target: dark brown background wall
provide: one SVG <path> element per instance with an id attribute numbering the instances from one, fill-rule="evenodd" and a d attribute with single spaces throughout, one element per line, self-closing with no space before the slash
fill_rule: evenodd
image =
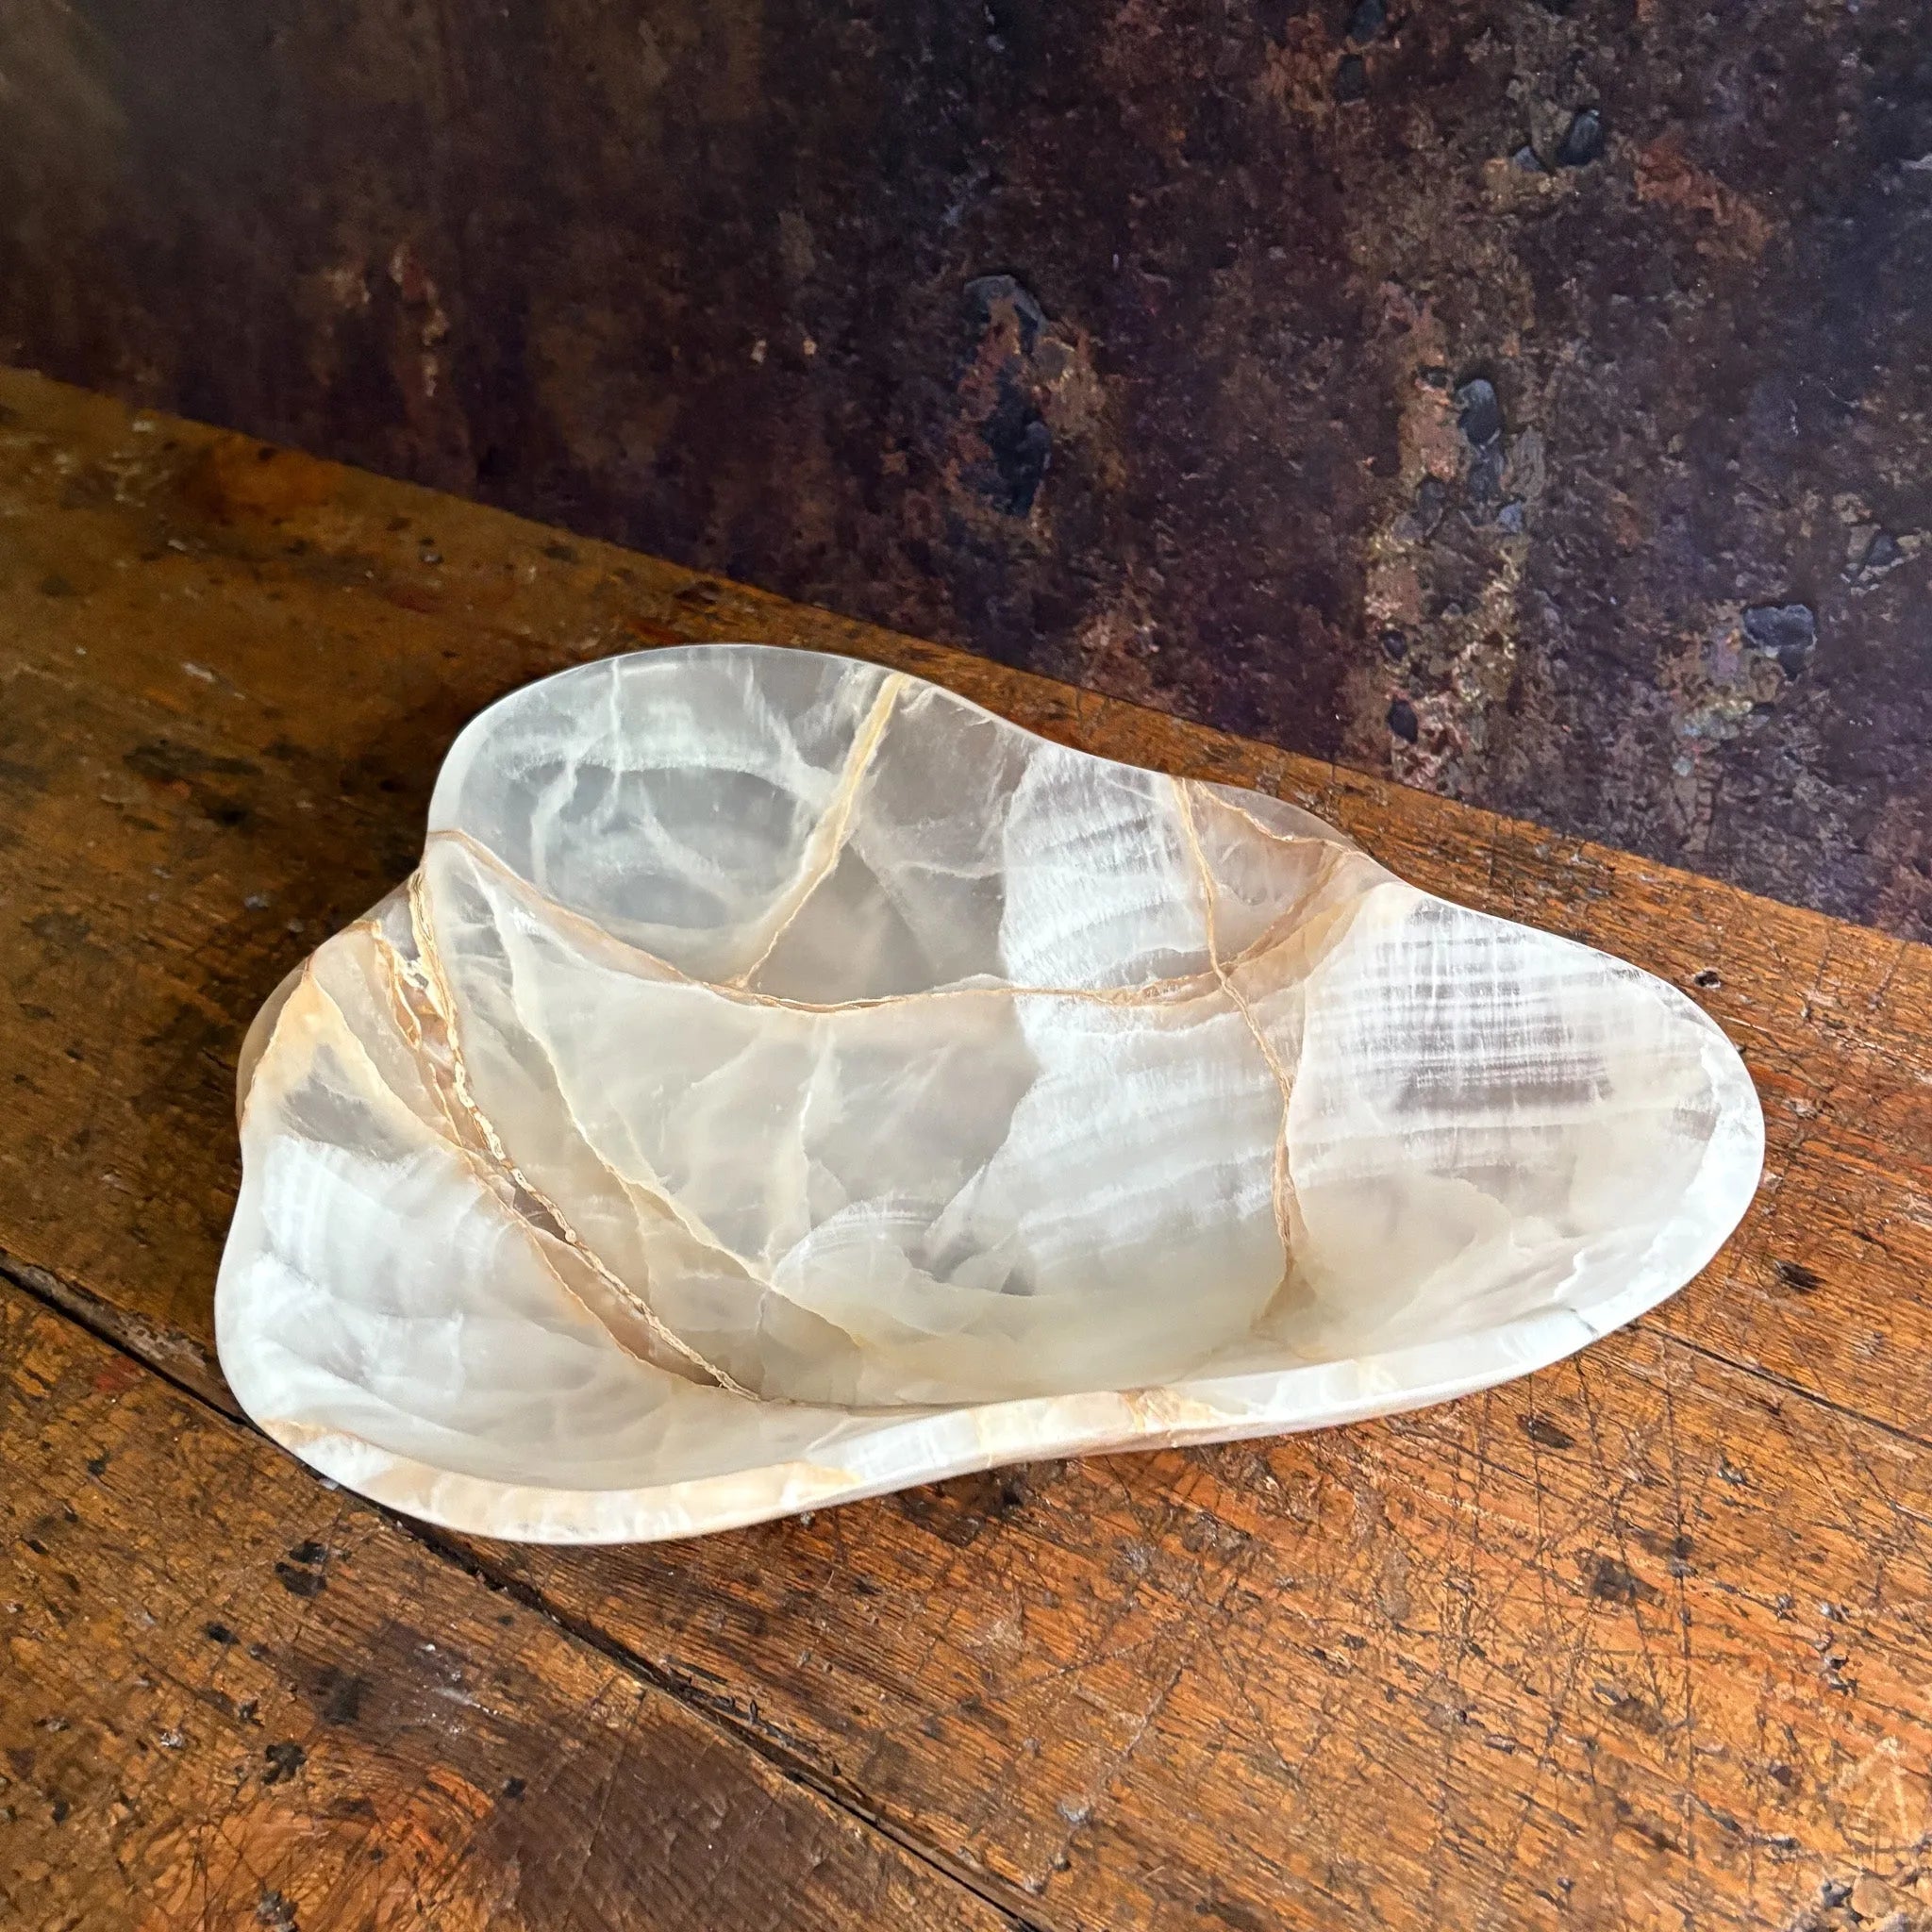
<path id="1" fill-rule="evenodd" d="M 0 356 L 492 501 L 841 608 L 1638 849 L 1917 937 L 1932 937 L 1932 46 L 1918 0 L 1253 0 L 1221 6 L 1144 0 L 0 0 Z"/>

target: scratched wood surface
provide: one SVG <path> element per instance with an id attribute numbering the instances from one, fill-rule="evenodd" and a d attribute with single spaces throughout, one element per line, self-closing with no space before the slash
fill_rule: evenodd
<path id="1" fill-rule="evenodd" d="M 731 1734 L 387 1524 L 376 1510 L 310 1481 L 262 1440 L 23 1294 L 0 1283 L 0 1635 L 8 1661 L 0 1733 L 0 1924 L 160 1932 L 192 1926 L 510 1928 L 896 1925 L 991 1932 L 1008 1922 L 965 1889 L 749 1753 Z"/>
<path id="2" fill-rule="evenodd" d="M 1739 1041 L 1764 1096 L 1772 1151 L 1764 1191 L 1740 1236 L 1686 1294 L 1580 1358 L 1509 1388 L 1421 1416 L 1270 1444 L 1029 1467 L 718 1539 L 637 1551 L 553 1553 L 413 1536 L 411 1558 L 510 1586 L 518 1604 L 664 1686 L 706 1724 L 1035 1927 L 1932 1925 L 1932 952 L 479 509 L 9 374 L 0 376 L 0 1078 L 12 1104 L 0 1142 L 0 1268 L 219 1407 L 209 1322 L 213 1272 L 236 1182 L 230 1075 L 241 1030 L 289 964 L 409 869 L 436 762 L 460 723 L 501 691 L 582 657 L 684 639 L 752 638 L 855 652 L 932 675 L 1039 729 L 1111 756 L 1269 788 L 1324 812 L 1419 884 L 1613 949 L 1690 990 Z M 284 1496 L 335 1507 L 293 1464 L 275 1463 Z M 197 1532 L 203 1566 L 227 1560 L 220 1521 Z"/>

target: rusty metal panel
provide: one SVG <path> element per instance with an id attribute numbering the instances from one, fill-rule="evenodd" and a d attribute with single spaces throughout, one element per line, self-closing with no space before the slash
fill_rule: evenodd
<path id="1" fill-rule="evenodd" d="M 1456 0 L 816 4 L 804 0 L 334 0 L 258 8 L 23 0 L 0 13 L 0 354 L 62 375 L 460 491 L 1043 671 L 1673 860 L 1901 933 L 1932 938 L 1932 50 L 1912 0 Z"/>

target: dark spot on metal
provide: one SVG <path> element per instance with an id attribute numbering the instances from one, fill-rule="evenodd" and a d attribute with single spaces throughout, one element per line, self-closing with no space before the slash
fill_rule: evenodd
<path id="1" fill-rule="evenodd" d="M 325 1579 L 319 1573 L 298 1568 L 289 1563 L 278 1561 L 275 1566 L 275 1574 L 283 1588 L 291 1594 L 305 1599 L 314 1599 L 325 1590 Z"/>
<path id="2" fill-rule="evenodd" d="M 974 278 L 964 286 L 969 316 L 975 332 L 983 334 L 993 325 L 1002 308 L 1011 307 L 1018 327 L 1021 354 L 1031 355 L 1046 324 L 1045 313 L 1035 297 L 1009 274 L 1000 274 Z"/>
<path id="3" fill-rule="evenodd" d="M 103 1452 L 86 1460 L 85 1468 L 90 1475 L 97 1478 L 104 1474 L 109 1465 L 110 1458 L 108 1453 Z"/>
<path id="4" fill-rule="evenodd" d="M 576 563 L 579 559 L 578 553 L 572 544 L 562 541 L 553 541 L 542 545 L 542 555 L 553 560 L 564 563 Z"/>
<path id="5" fill-rule="evenodd" d="M 1351 54 L 1343 57 L 1337 66 L 1334 84 L 1334 95 L 1339 102 L 1351 103 L 1364 99 L 1369 92 L 1366 63 L 1360 55 Z"/>
<path id="6" fill-rule="evenodd" d="M 1743 611 L 1742 627 L 1747 643 L 1759 654 L 1775 658 L 1788 678 L 1797 678 L 1813 656 L 1817 639 L 1816 616 L 1809 607 L 1802 603 L 1752 606 Z"/>
<path id="7" fill-rule="evenodd" d="M 1541 174 L 1546 172 L 1541 159 L 1532 146 L 1526 143 L 1514 150 L 1510 157 L 1511 165 L 1519 172 L 1529 174 Z"/>
<path id="8" fill-rule="evenodd" d="M 1701 990 L 1711 991 L 1721 989 L 1724 982 L 1719 973 L 1714 969 L 1702 969 L 1692 975 L 1691 983 Z"/>
<path id="9" fill-rule="evenodd" d="M 998 477 L 998 487 L 991 492 L 996 507 L 1012 516 L 1028 515 L 1047 471 L 1051 456 L 1052 439 L 1048 425 L 1018 384 L 1002 382 L 998 403 L 981 430 Z"/>
<path id="10" fill-rule="evenodd" d="M 218 1621 L 212 1621 L 206 1624 L 205 1632 L 209 1640 L 220 1645 L 231 1646 L 237 1641 L 235 1634 L 228 1626 Z"/>
<path id="11" fill-rule="evenodd" d="M 1410 508 L 1396 520 L 1391 532 L 1397 540 L 1405 542 L 1428 541 L 1440 526 L 1449 502 L 1447 486 L 1439 478 L 1426 475 L 1419 485 Z"/>
<path id="12" fill-rule="evenodd" d="M 1366 44 L 1382 32 L 1387 21 L 1386 0 L 1357 0 L 1348 15 L 1345 29 L 1347 39 L 1357 45 Z"/>
<path id="13" fill-rule="evenodd" d="M 1440 526 L 1447 508 L 1448 493 L 1446 485 L 1439 478 L 1432 475 L 1424 478 L 1417 490 L 1412 513 L 1413 529 L 1424 541 L 1432 537 Z"/>
<path id="14" fill-rule="evenodd" d="M 1269 40 L 1278 44 L 1285 39 L 1289 20 L 1305 13 L 1307 0 L 1256 0 L 1255 12 L 1257 24 Z"/>
<path id="15" fill-rule="evenodd" d="M 269 1743 L 265 1748 L 264 1757 L 268 1767 L 261 1777 L 265 1786 L 273 1786 L 291 1780 L 300 1773 L 306 1763 L 307 1754 L 305 1748 L 291 1740 Z"/>
<path id="16" fill-rule="evenodd" d="M 1781 1260 L 1774 1262 L 1774 1271 L 1783 1283 L 1796 1292 L 1803 1294 L 1812 1293 L 1824 1286 L 1824 1278 L 1813 1269 L 1802 1263 Z"/>
<path id="17" fill-rule="evenodd" d="M 56 1796 L 51 1803 L 51 1812 L 53 1823 L 58 1825 L 63 1824 L 71 1813 L 71 1807 L 68 1800 L 63 1797 Z"/>
<path id="18" fill-rule="evenodd" d="M 523 1777 L 514 1775 L 505 1779 L 501 1789 L 503 1797 L 512 1801 L 522 1799 L 526 1789 L 525 1781 Z"/>
<path id="19" fill-rule="evenodd" d="M 1574 116 L 1556 152 L 1555 158 L 1559 167 L 1578 168 L 1591 164 L 1602 157 L 1606 144 L 1605 127 L 1600 111 L 1593 108 L 1581 110 Z"/>
<path id="20" fill-rule="evenodd" d="M 50 572 L 41 579 L 38 588 L 42 595 L 55 598 L 66 598 L 77 594 L 75 587 L 69 579 L 58 572 Z"/>
<path id="21" fill-rule="evenodd" d="M 1874 535 L 1861 560 L 1860 569 L 1864 575 L 1880 575 L 1891 569 L 1903 560 L 1904 553 L 1896 539 L 1888 532 L 1881 529 Z"/>
<path id="22" fill-rule="evenodd" d="M 1398 629 L 1390 628 L 1382 632 L 1380 641 L 1385 658 L 1391 662 L 1399 662 L 1407 656 L 1407 641 L 1404 633 Z"/>
<path id="23" fill-rule="evenodd" d="M 1504 433 L 1504 421 L 1500 402 L 1493 383 L 1484 376 L 1474 376 L 1464 382 L 1455 392 L 1458 429 L 1473 450 L 1485 451 L 1499 442 Z"/>
<path id="24" fill-rule="evenodd" d="M 1417 741 L 1419 735 L 1419 719 L 1411 703 L 1407 698 L 1397 697 L 1390 705 L 1387 715 L 1388 727 L 1394 736 L 1411 744 Z"/>

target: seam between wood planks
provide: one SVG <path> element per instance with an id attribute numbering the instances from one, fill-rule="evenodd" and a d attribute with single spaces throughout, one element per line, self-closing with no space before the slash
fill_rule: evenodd
<path id="1" fill-rule="evenodd" d="M 747 1749 L 789 1782 L 801 1787 L 970 1894 L 1008 1922 L 1014 1932 L 1052 1932 L 1031 1915 L 1031 1904 L 988 1874 L 973 1870 L 871 1809 L 846 1789 L 827 1780 L 798 1752 L 728 1699 L 711 1696 L 584 1621 L 562 1612 L 537 1588 L 495 1570 L 484 1557 L 438 1529 L 346 1490 L 342 1492 L 439 1560 L 544 1619 L 565 1638 L 611 1662 L 642 1686 L 669 1698 L 734 1746 Z M 124 1312 L 45 1269 L 0 1253 L 0 1277 L 37 1304 L 129 1359 L 170 1388 L 284 1455 L 245 1415 L 199 1349 L 158 1334 L 158 1325 Z M 189 1363 L 178 1368 L 150 1357 L 138 1336 L 162 1356 L 187 1356 Z M 325 1488 L 342 1488 L 305 1469 L 305 1473 Z"/>
<path id="2" fill-rule="evenodd" d="M 1654 1339 L 1763 1382 L 1778 1391 L 1828 1413 L 1870 1428 L 1893 1441 L 1919 1452 L 1932 1450 L 1932 1435 L 1921 1435 L 1809 1389 L 1776 1371 L 1739 1360 L 1721 1351 L 1641 1319 L 1630 1325 Z"/>

